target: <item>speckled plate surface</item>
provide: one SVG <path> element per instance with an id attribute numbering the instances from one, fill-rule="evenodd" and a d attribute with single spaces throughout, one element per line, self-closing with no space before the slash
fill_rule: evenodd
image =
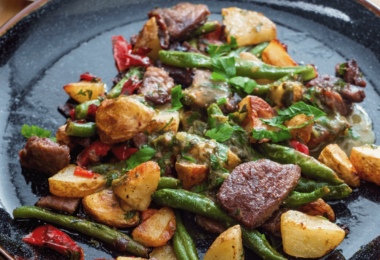
<path id="1" fill-rule="evenodd" d="M 44 5 L 24 18 L 8 30 L 0 29 L 0 78 L 1 101 L 0 106 L 0 244 L 13 255 L 32 256 L 32 250 L 20 241 L 22 237 L 42 223 L 35 220 L 11 221 L 12 209 L 22 205 L 33 205 L 40 197 L 48 194 L 47 177 L 35 171 L 29 171 L 21 168 L 18 158 L 18 152 L 24 145 L 26 140 L 20 133 L 22 124 L 33 124 L 54 131 L 66 121 L 57 111 L 57 106 L 66 102 L 67 96 L 61 87 L 68 83 L 76 81 L 81 73 L 88 71 L 102 78 L 108 86 L 112 85 L 111 80 L 117 73 L 112 55 L 111 36 L 122 35 L 127 39 L 141 29 L 146 20 L 148 11 L 156 6 L 171 6 L 180 1 L 81 0 L 57 0 L 47 1 L 43 0 Z M 347 59 L 356 58 L 368 83 L 366 90 L 367 99 L 361 104 L 373 119 L 376 136 L 380 137 L 380 29 L 380 18 L 357 2 L 345 0 L 315 1 L 254 0 L 256 1 L 190 1 L 207 4 L 212 12 L 212 19 L 221 19 L 220 12 L 221 7 L 235 6 L 262 12 L 278 25 L 278 38 L 288 45 L 290 55 L 299 63 L 313 63 L 318 67 L 320 74 L 333 74 L 335 64 Z M 380 187 L 365 182 L 345 200 L 330 202 L 337 216 L 337 222 L 346 224 L 350 227 L 351 233 L 328 259 L 380 259 L 380 221 Z M 85 249 L 86 259 L 105 258 L 110 259 L 120 255 L 101 244 L 93 243 L 89 237 L 85 237 L 68 230 L 64 230 Z M 205 233 L 194 232 L 201 257 L 215 237 Z M 38 250 L 40 259 L 65 259 L 49 249 Z M 246 259 L 259 259 L 255 254 L 247 252 Z M 193 226 L 192 215 L 187 215 L 189 225 Z"/>

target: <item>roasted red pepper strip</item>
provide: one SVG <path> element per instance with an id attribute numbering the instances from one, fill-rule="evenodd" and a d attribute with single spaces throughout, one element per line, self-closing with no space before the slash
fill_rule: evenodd
<path id="1" fill-rule="evenodd" d="M 114 146 L 111 151 L 119 160 L 125 160 L 129 158 L 132 154 L 136 153 L 139 149 L 135 148 L 130 148 L 125 142 L 125 144 Z"/>
<path id="2" fill-rule="evenodd" d="M 142 48 L 138 48 L 138 49 L 133 51 L 132 54 L 136 54 L 144 56 L 145 56 L 153 49 L 146 47 L 140 47 Z"/>
<path id="3" fill-rule="evenodd" d="M 130 53 L 132 50 L 132 46 L 121 36 L 113 36 L 112 39 L 113 48 L 113 52 L 116 64 L 116 66 L 119 72 L 120 72 L 130 67 L 129 61 L 126 55 Z"/>
<path id="4" fill-rule="evenodd" d="M 295 141 L 291 141 L 290 143 L 294 148 L 294 149 L 307 155 L 309 155 L 309 149 L 306 145 L 299 143 L 301 142 Z"/>
<path id="5" fill-rule="evenodd" d="M 152 64 L 152 62 L 149 57 L 137 54 L 127 54 L 125 57 L 128 59 L 130 67 L 131 66 L 140 66 L 147 67 Z"/>
<path id="6" fill-rule="evenodd" d="M 80 80 L 93 81 L 101 81 L 101 79 L 97 77 L 96 76 L 89 73 L 90 72 L 85 72 L 84 74 L 80 75 Z"/>
<path id="7" fill-rule="evenodd" d="M 84 253 L 83 249 L 76 244 L 69 236 L 57 229 L 50 225 L 44 225 L 37 228 L 24 238 L 23 237 L 23 241 L 37 246 L 48 247 L 60 253 L 70 257 L 71 260 L 80 260 L 84 259 Z"/>
<path id="8" fill-rule="evenodd" d="M 70 116 L 72 121 L 76 120 L 75 119 L 75 109 L 71 109 L 73 110 L 70 110 Z"/>
<path id="9" fill-rule="evenodd" d="M 88 108 L 87 116 L 90 118 L 95 119 L 97 110 L 98 110 L 98 106 L 94 104 L 90 104 Z"/>
<path id="10" fill-rule="evenodd" d="M 77 166 L 74 172 L 74 175 L 88 178 L 92 178 L 94 175 L 94 174 L 91 170 L 87 170 L 82 168 L 79 166 Z"/>
<path id="11" fill-rule="evenodd" d="M 112 145 L 102 143 L 100 140 L 97 140 L 90 145 L 79 154 L 77 158 L 77 164 L 82 168 L 86 168 L 89 162 L 89 153 L 93 151 L 95 151 L 96 155 L 99 156 L 103 156 L 107 155 L 108 151 L 112 148 Z"/>
<path id="12" fill-rule="evenodd" d="M 142 81 L 137 80 L 130 78 L 129 78 L 127 82 L 125 82 L 122 89 L 120 93 L 120 95 L 132 95 L 134 91 L 140 87 L 142 83 Z"/>

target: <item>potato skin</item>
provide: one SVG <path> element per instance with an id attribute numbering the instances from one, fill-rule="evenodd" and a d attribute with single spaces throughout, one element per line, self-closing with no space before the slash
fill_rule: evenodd
<path id="1" fill-rule="evenodd" d="M 162 207 L 158 212 L 153 215 L 147 220 L 134 229 L 132 233 L 133 238 L 138 242 L 148 247 L 157 247 L 165 245 L 169 241 L 173 235 L 176 229 L 176 220 L 174 212 L 168 207 Z"/>
<path id="2" fill-rule="evenodd" d="M 219 236 L 213 243 L 204 256 L 204 260 L 244 260 L 244 255 L 242 241 L 242 237 L 240 225 L 236 225 L 228 229 Z"/>
<path id="3" fill-rule="evenodd" d="M 139 35 L 136 43 L 134 47 L 134 51 L 137 51 L 139 48 L 146 47 L 151 49 L 151 51 L 146 55 L 151 58 L 153 62 L 155 62 L 159 59 L 158 54 L 158 53 L 161 49 L 160 40 L 158 34 L 159 29 L 155 17 L 151 17 L 146 23 L 141 31 Z"/>
<path id="4" fill-rule="evenodd" d="M 87 196 L 82 199 L 82 201 L 86 214 L 90 216 L 94 221 L 111 227 L 122 228 L 126 228 L 138 225 L 139 221 L 139 215 L 138 211 L 133 218 L 126 220 L 125 215 L 126 212 L 122 209 L 120 207 L 116 197 L 111 189 L 106 189 L 101 191 Z"/>
<path id="5" fill-rule="evenodd" d="M 49 189 L 51 194 L 61 197 L 77 198 L 81 198 L 94 193 L 103 188 L 106 182 L 102 175 L 94 174 L 93 178 L 89 178 L 77 176 L 74 175 L 75 168 L 78 166 L 71 164 L 65 168 L 60 171 L 56 174 L 48 179 L 49 183 Z"/>
<path id="6" fill-rule="evenodd" d="M 71 97 L 80 103 L 87 102 L 85 101 L 93 100 L 97 99 L 100 94 L 105 93 L 105 84 L 102 82 L 97 83 L 93 83 L 88 81 L 79 81 L 81 82 L 71 83 L 63 87 L 66 93 Z M 82 94 L 77 94 L 80 93 Z"/>
<path id="7" fill-rule="evenodd" d="M 123 177 L 112 182 L 112 188 L 115 194 L 128 205 L 134 209 L 141 211 L 147 210 L 149 205 L 151 201 L 151 195 L 157 188 L 160 177 L 160 168 L 157 163 L 152 161 L 148 161 L 140 165 L 126 173 Z"/>
<path id="8" fill-rule="evenodd" d="M 182 184 L 184 189 L 189 190 L 193 187 L 201 184 L 207 180 L 207 177 L 209 170 L 207 166 L 202 164 L 197 164 L 184 159 L 181 160 L 178 160 L 175 165 L 175 168 L 177 172 L 179 181 L 180 180 L 182 180 Z"/>
<path id="9" fill-rule="evenodd" d="M 74 139 L 73 137 L 66 134 L 66 130 L 67 124 L 64 125 L 58 128 L 56 135 L 57 142 L 61 145 L 66 145 L 71 150 L 75 148 L 76 147 L 76 143 L 74 143 L 73 139 Z"/>
<path id="10" fill-rule="evenodd" d="M 176 134 L 180 123 L 179 112 L 177 111 L 170 112 L 164 111 L 160 111 L 156 110 L 156 112 L 146 129 L 146 131 L 150 134 L 157 133 L 155 132 L 161 131 L 165 132 L 172 131 Z M 167 127 L 167 125 L 171 120 L 171 122 Z"/>
<path id="11" fill-rule="evenodd" d="M 262 58 L 264 63 L 279 67 L 294 66 L 298 66 L 298 65 L 289 55 L 286 50 L 277 39 L 273 39 L 270 43 L 264 50 L 262 54 Z"/>
<path id="12" fill-rule="evenodd" d="M 346 182 L 349 186 L 356 187 L 360 187 L 360 180 L 356 169 L 350 161 L 347 156 L 345 152 L 336 144 L 330 144 L 324 148 L 319 157 L 318 160 L 336 172 L 338 176 Z"/>
<path id="13" fill-rule="evenodd" d="M 365 146 L 352 148 L 350 159 L 351 162 L 357 171 L 360 178 L 366 181 L 372 182 L 380 186 L 380 147 L 373 147 L 369 145 Z"/>
<path id="14" fill-rule="evenodd" d="M 156 258 L 154 259 L 161 260 L 177 260 L 174 249 L 172 245 L 173 244 L 166 244 L 166 245 L 159 247 L 154 248 L 150 255 L 149 255 L 151 259 Z"/>
<path id="15" fill-rule="evenodd" d="M 291 136 L 292 134 L 292 139 L 297 141 L 301 140 L 305 146 L 309 141 L 311 137 L 312 130 L 314 123 L 315 122 L 312 122 L 307 125 L 301 128 L 294 129 L 290 130 Z M 285 126 L 290 127 L 288 128 L 293 127 L 301 125 L 313 119 L 314 116 L 307 117 L 305 114 L 301 114 L 294 117 L 290 120 L 285 122 Z"/>
<path id="16" fill-rule="evenodd" d="M 123 96 L 115 99 L 107 99 L 102 102 L 99 107 L 96 114 L 96 125 L 101 141 L 107 144 L 112 144 L 125 141 L 130 139 L 140 132 L 143 132 L 150 122 L 154 115 L 154 111 L 150 108 L 130 97 Z"/>

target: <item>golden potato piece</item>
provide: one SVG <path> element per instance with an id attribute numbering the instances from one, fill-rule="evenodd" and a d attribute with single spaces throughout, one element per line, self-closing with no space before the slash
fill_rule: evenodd
<path id="1" fill-rule="evenodd" d="M 228 8 L 222 8 L 222 21 L 225 26 L 225 32 L 227 36 L 227 40 L 230 44 L 231 40 L 231 36 L 235 37 L 239 46 L 249 45 L 253 45 L 261 43 L 266 41 L 270 41 L 277 38 L 276 35 L 276 25 L 270 20 L 262 14 L 252 11 L 242 9 L 235 7 Z"/>
<path id="2" fill-rule="evenodd" d="M 306 258 L 317 258 L 321 257 L 335 249 L 343 240 L 345 236 L 345 232 L 335 224 L 327 220 L 325 220 L 319 217 L 310 216 L 298 211 L 291 210 L 281 215 L 281 230 L 284 252 L 292 256 Z"/>
<path id="3" fill-rule="evenodd" d="M 112 181 L 112 188 L 115 194 L 122 200 L 127 204 L 134 209 L 141 211 L 146 211 L 151 201 L 151 194 L 156 191 L 160 177 L 160 168 L 157 163 L 152 161 L 148 161 L 140 165 L 126 173 L 122 178 Z"/>
<path id="4" fill-rule="evenodd" d="M 166 245 L 159 247 L 154 248 L 152 252 L 149 254 L 150 258 L 154 258 L 158 260 L 177 260 L 174 249 L 172 244 L 166 244 Z"/>
<path id="5" fill-rule="evenodd" d="M 347 184 L 351 186 L 356 187 L 360 186 L 360 180 L 357 172 L 355 168 L 348 158 L 345 152 L 336 144 L 330 144 L 324 148 L 319 157 L 318 160 L 336 172 L 339 177 L 344 180 Z"/>
<path id="6" fill-rule="evenodd" d="M 116 197 L 111 189 L 106 189 L 101 191 L 87 196 L 82 199 L 82 201 L 86 214 L 90 216 L 94 221 L 111 227 L 122 228 L 126 228 L 130 227 L 135 226 L 139 223 L 139 214 L 137 211 L 132 218 L 126 218 L 126 212 L 120 207 Z"/>
<path id="7" fill-rule="evenodd" d="M 66 93 L 72 98 L 81 103 L 91 100 L 96 100 L 100 94 L 104 94 L 105 92 L 105 84 L 102 82 L 95 83 L 87 81 L 82 81 L 75 83 L 71 83 L 63 87 Z"/>
<path id="8" fill-rule="evenodd" d="M 305 204 L 299 207 L 298 210 L 306 214 L 313 216 L 322 216 L 328 219 L 333 222 L 334 220 L 335 222 L 335 214 L 333 210 L 330 205 L 329 205 L 322 199 L 318 199 L 318 200 Z"/>
<path id="9" fill-rule="evenodd" d="M 263 62 L 253 54 L 249 52 L 243 52 L 239 54 L 240 58 L 243 59 L 252 61 L 261 62 Z"/>
<path id="10" fill-rule="evenodd" d="M 272 101 L 273 105 L 281 107 L 288 107 L 292 105 L 297 102 L 301 101 L 303 94 L 303 86 L 300 82 L 286 81 L 288 82 L 284 82 L 279 85 L 275 85 L 271 86 L 271 88 L 268 94 L 268 98 Z"/>
<path id="11" fill-rule="evenodd" d="M 235 153 L 230 150 L 228 150 L 227 155 L 227 161 L 225 165 L 224 164 L 224 168 L 231 172 L 235 169 L 234 168 L 241 164 L 241 160 L 240 159 Z"/>
<path id="12" fill-rule="evenodd" d="M 365 146 L 352 148 L 351 154 L 350 156 L 350 160 L 352 164 L 355 168 L 360 178 L 366 181 L 372 182 L 380 186 L 380 147 L 372 145 L 367 145 Z"/>
<path id="13" fill-rule="evenodd" d="M 88 178 L 74 175 L 74 172 L 77 166 L 72 164 L 70 164 L 65 168 L 60 171 L 56 174 L 48 179 L 49 183 L 49 189 L 51 194 L 61 197 L 77 198 L 81 198 L 87 196 L 96 192 L 100 189 L 104 187 L 106 181 L 102 176 L 98 174 L 94 174 L 93 178 Z"/>
<path id="14" fill-rule="evenodd" d="M 313 122 L 301 128 L 291 129 L 290 132 L 292 136 L 292 139 L 298 141 L 302 140 L 302 143 L 306 145 L 309 141 L 311 137 L 312 127 L 313 129 L 314 122 Z M 290 120 L 285 122 L 284 125 L 289 128 L 299 126 L 307 122 L 308 122 L 314 118 L 314 116 L 307 117 L 305 114 L 301 114 L 294 117 Z"/>
<path id="15" fill-rule="evenodd" d="M 185 159 L 181 159 L 183 160 L 178 160 L 175 165 L 175 169 L 176 169 L 178 175 L 178 179 L 182 180 L 182 184 L 184 189 L 189 190 L 193 187 L 201 184 L 207 180 L 207 177 L 209 170 L 207 166 L 202 164 L 198 164 Z"/>
<path id="16" fill-rule="evenodd" d="M 146 246 L 151 247 L 157 247 L 165 245 L 169 241 L 173 235 L 176 229 L 176 221 L 174 212 L 168 207 L 162 207 L 158 212 L 153 215 L 147 220 L 134 229 L 132 233 L 133 238 L 138 242 Z"/>
<path id="17" fill-rule="evenodd" d="M 170 112 L 166 111 L 162 111 L 156 110 L 156 112 L 151 121 L 146 129 L 150 135 L 151 134 L 158 132 L 165 132 L 172 131 L 175 133 L 177 133 L 180 121 L 179 116 L 179 112 L 177 111 Z"/>
<path id="18" fill-rule="evenodd" d="M 204 256 L 204 260 L 244 260 L 244 254 L 242 240 L 242 235 L 240 225 L 237 225 L 230 228 L 221 234 L 219 236 L 213 243 Z"/>
<path id="19" fill-rule="evenodd" d="M 279 67 L 294 66 L 298 66 L 298 65 L 290 56 L 287 52 L 287 51 L 281 43 L 276 39 L 272 40 L 271 40 L 270 44 L 265 48 L 262 54 L 262 58 L 264 63 Z"/>
<path id="20" fill-rule="evenodd" d="M 158 54 L 158 53 L 161 49 L 160 40 L 158 34 L 159 29 L 155 17 L 151 17 L 146 23 L 140 33 L 136 43 L 134 47 L 134 51 L 135 51 L 142 47 L 146 47 L 151 49 L 151 51 L 146 55 L 151 58 L 153 62 L 155 62 L 159 59 Z"/>
<path id="21" fill-rule="evenodd" d="M 99 107 L 96 114 L 96 125 L 100 138 L 103 143 L 111 144 L 125 141 L 130 139 L 140 132 L 143 132 L 149 124 L 154 115 L 154 111 L 140 102 L 130 97 L 123 96 L 115 99 L 107 99 L 102 102 Z"/>

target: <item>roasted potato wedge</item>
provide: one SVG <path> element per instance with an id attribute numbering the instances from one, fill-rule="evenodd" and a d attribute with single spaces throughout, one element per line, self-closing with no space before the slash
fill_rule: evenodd
<path id="1" fill-rule="evenodd" d="M 351 154 L 350 156 L 350 160 L 352 164 L 355 168 L 360 178 L 366 181 L 372 182 L 380 186 L 380 147 L 372 145 L 367 145 L 365 146 L 352 148 Z"/>
<path id="2" fill-rule="evenodd" d="M 150 258 L 154 258 L 158 260 L 177 260 L 174 249 L 172 245 L 173 244 L 166 244 L 166 245 L 154 248 L 152 252 L 149 254 Z"/>
<path id="3" fill-rule="evenodd" d="M 311 137 L 312 130 L 314 123 L 315 122 L 312 122 L 307 125 L 301 128 L 291 129 L 290 131 L 293 140 L 299 141 L 301 140 L 303 144 L 307 144 L 309 141 Z M 307 117 L 305 114 L 301 114 L 294 117 L 290 120 L 285 122 L 284 125 L 289 128 L 299 126 L 313 119 L 314 116 Z"/>
<path id="4" fill-rule="evenodd" d="M 271 106 L 259 97 L 255 96 L 247 96 L 239 103 L 238 108 L 240 113 L 247 112 L 247 115 L 241 124 L 241 127 L 246 130 L 250 136 L 253 128 L 257 129 L 270 129 L 271 127 L 263 123 L 259 118 L 269 119 L 277 115 Z M 258 142 L 264 142 L 270 139 L 263 139 Z M 255 142 L 258 141 L 251 138 L 251 142 Z"/>
<path id="5" fill-rule="evenodd" d="M 157 247 L 165 245 L 170 240 L 174 233 L 176 229 L 176 221 L 174 212 L 168 207 L 162 207 L 158 212 L 153 215 L 147 220 L 134 229 L 132 233 L 133 238 L 138 242 L 146 246 L 151 247 Z"/>
<path id="6" fill-rule="evenodd" d="M 127 204 L 134 209 L 141 211 L 146 211 L 151 201 L 151 195 L 157 188 L 160 177 L 160 168 L 157 163 L 152 161 L 148 161 L 140 165 L 126 173 L 122 178 L 112 181 L 112 188 L 115 194 L 122 200 Z"/>
<path id="7" fill-rule="evenodd" d="M 172 131 L 175 133 L 177 133 L 180 121 L 179 114 L 179 112 L 177 111 L 170 112 L 166 111 L 162 111 L 156 110 L 154 115 L 146 130 L 150 134 L 152 134 L 158 132 L 165 132 Z"/>
<path id="8" fill-rule="evenodd" d="M 306 214 L 313 216 L 322 216 L 328 219 L 333 222 L 334 220 L 335 222 L 335 214 L 333 210 L 330 205 L 329 205 L 322 199 L 318 199 L 318 200 L 305 204 L 299 207 L 298 210 Z"/>
<path id="9" fill-rule="evenodd" d="M 65 168 L 60 171 L 56 174 L 48 179 L 50 193 L 59 197 L 80 198 L 87 196 L 94 193 L 103 188 L 106 182 L 102 175 L 96 174 L 91 178 L 88 178 L 74 175 L 75 168 L 78 166 L 71 164 Z"/>
<path id="10" fill-rule="evenodd" d="M 342 179 L 349 185 L 353 187 L 357 187 L 360 186 L 360 180 L 357 171 L 348 158 L 345 152 L 336 144 L 329 144 L 324 148 L 319 157 L 318 160 L 336 172 L 338 176 Z"/>
<path id="11" fill-rule="evenodd" d="M 284 82 L 279 85 L 273 85 L 270 90 L 268 94 L 268 98 L 272 101 L 272 105 L 275 106 L 284 107 L 288 107 L 299 101 L 301 101 L 303 94 L 303 87 L 301 83 L 297 82 L 287 81 L 289 82 Z"/>
<path id="12" fill-rule="evenodd" d="M 262 58 L 264 63 L 275 66 L 279 67 L 294 66 L 298 66 L 298 65 L 289 55 L 284 47 L 277 39 L 273 39 L 270 43 L 264 50 L 262 54 Z"/>
<path id="13" fill-rule="evenodd" d="M 249 52 L 243 52 L 239 54 L 240 58 L 243 59 L 252 61 L 261 62 L 263 62 L 260 59 L 253 54 Z"/>
<path id="14" fill-rule="evenodd" d="M 79 81 L 81 82 L 71 83 L 63 87 L 66 93 L 72 98 L 81 103 L 91 100 L 93 100 L 97 99 L 100 94 L 104 94 L 105 92 L 105 84 L 102 82 L 95 83 L 88 81 Z"/>
<path id="15" fill-rule="evenodd" d="M 345 236 L 345 232 L 335 224 L 327 220 L 314 216 L 310 216 L 298 211 L 291 210 L 281 215 L 281 230 L 284 252 L 292 256 L 306 258 L 319 258 L 332 251 L 341 243 Z"/>
<path id="16" fill-rule="evenodd" d="M 276 25 L 270 20 L 262 14 L 252 11 L 242 9 L 235 7 L 228 8 L 222 8 L 222 22 L 225 26 L 225 31 L 229 44 L 231 41 L 231 36 L 235 37 L 239 46 L 249 45 L 253 45 L 261 43 L 266 41 L 270 41 L 277 38 L 276 33 Z"/>
<path id="17" fill-rule="evenodd" d="M 189 190 L 193 187 L 197 185 L 199 185 L 207 180 L 207 177 L 209 170 L 207 166 L 202 164 L 198 164 L 190 161 L 189 160 L 181 159 L 176 162 L 175 167 L 176 170 L 178 175 L 178 179 L 182 180 L 182 184 L 184 189 Z"/>
<path id="18" fill-rule="evenodd" d="M 154 115 L 154 111 L 140 102 L 130 97 L 124 96 L 114 99 L 107 99 L 102 102 L 99 107 L 96 114 L 96 124 L 99 136 L 103 143 L 111 144 L 125 141 L 130 139 L 138 133 L 144 131 L 149 124 Z"/>
<path id="19" fill-rule="evenodd" d="M 204 260 L 244 260 L 244 254 L 242 240 L 242 235 L 240 225 L 237 225 L 230 228 L 218 236 L 218 237 L 213 243 L 204 256 Z"/>
<path id="20" fill-rule="evenodd" d="M 161 49 L 160 40 L 158 35 L 159 29 L 155 17 L 151 17 L 146 23 L 141 31 L 139 35 L 136 43 L 134 47 L 134 51 L 138 50 L 139 48 L 146 47 L 151 49 L 151 51 L 146 55 L 151 58 L 153 62 L 155 62 L 159 59 L 158 54 Z"/>
<path id="21" fill-rule="evenodd" d="M 120 207 L 116 197 L 111 189 L 106 189 L 101 191 L 87 196 L 82 199 L 82 201 L 86 214 L 90 216 L 94 221 L 111 227 L 122 228 L 126 228 L 138 225 L 140 219 L 137 211 L 132 218 L 128 217 L 125 211 Z"/>

